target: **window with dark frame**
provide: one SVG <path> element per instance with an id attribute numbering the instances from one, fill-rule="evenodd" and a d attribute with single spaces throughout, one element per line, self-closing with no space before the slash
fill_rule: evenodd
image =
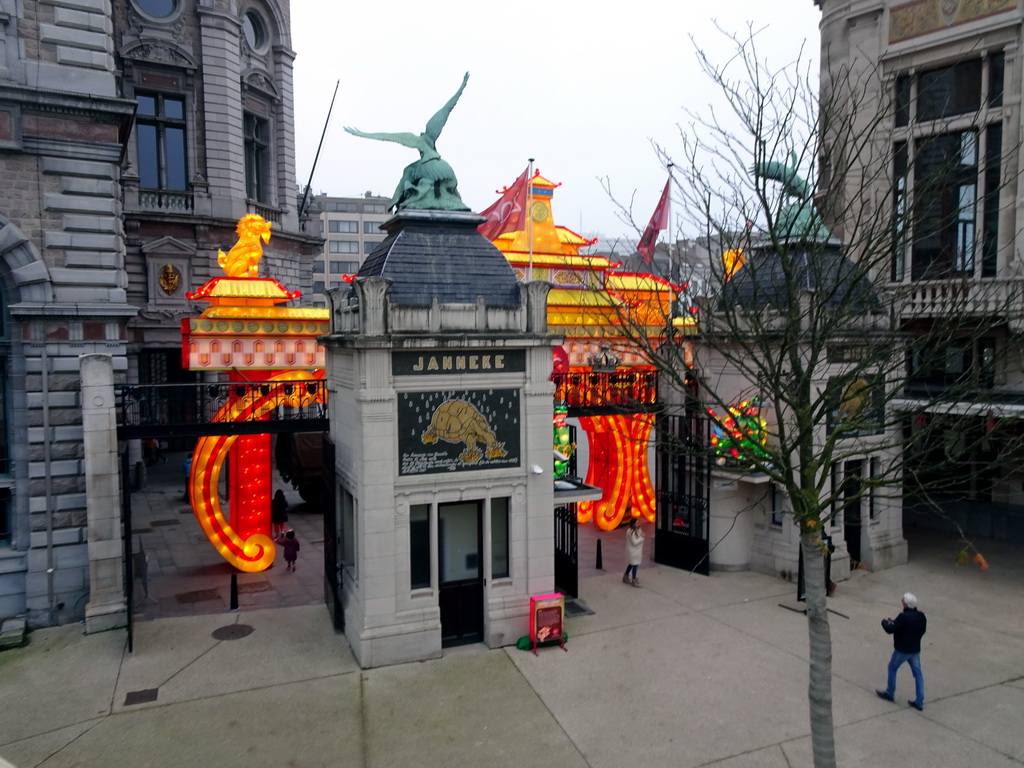
<path id="1" fill-rule="evenodd" d="M 430 510 L 430 504 L 417 504 L 410 506 L 410 589 L 431 588 Z"/>
<path id="2" fill-rule="evenodd" d="M 269 121 L 252 113 L 246 112 L 243 119 L 246 186 L 246 194 L 249 199 L 261 203 L 270 204 L 271 187 L 269 175 L 270 163 L 270 132 Z"/>
<path id="3" fill-rule="evenodd" d="M 908 265 L 912 282 L 961 276 L 995 277 L 997 267 L 999 203 L 1001 185 L 1002 129 L 1005 69 L 1005 56 L 1001 50 L 986 55 L 894 78 L 894 121 L 898 140 L 894 142 L 893 185 L 894 226 L 891 277 L 895 282 L 905 279 Z M 965 117 L 973 123 L 970 127 L 950 131 L 950 120 L 957 119 L 962 125 Z"/>
<path id="4" fill-rule="evenodd" d="M 184 97 L 156 92 L 137 91 L 135 95 L 137 103 L 135 131 L 138 162 L 139 184 L 141 188 L 174 191 L 187 191 L 186 113 Z"/>
<path id="5" fill-rule="evenodd" d="M 506 578 L 510 576 L 509 553 L 509 498 L 492 498 L 490 503 L 491 515 L 491 578 Z"/>

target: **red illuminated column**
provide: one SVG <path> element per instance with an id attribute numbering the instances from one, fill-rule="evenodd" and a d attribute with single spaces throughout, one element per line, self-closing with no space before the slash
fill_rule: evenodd
<path id="1" fill-rule="evenodd" d="M 271 515 L 270 511 L 272 490 L 271 438 L 269 434 L 239 436 L 230 450 L 230 520 L 233 528 L 243 540 L 256 533 L 271 536 Z"/>

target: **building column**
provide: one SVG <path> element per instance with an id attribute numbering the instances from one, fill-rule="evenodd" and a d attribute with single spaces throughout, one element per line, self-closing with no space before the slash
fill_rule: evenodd
<path id="1" fill-rule="evenodd" d="M 123 546 L 121 528 L 121 495 L 120 491 L 112 357 L 105 354 L 87 354 L 80 357 L 84 455 L 86 482 L 90 599 L 85 610 L 86 634 L 127 626 L 127 606 L 125 601 L 123 577 Z"/>

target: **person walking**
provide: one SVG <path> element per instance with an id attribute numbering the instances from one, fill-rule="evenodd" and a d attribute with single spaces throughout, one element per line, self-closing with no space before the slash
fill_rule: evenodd
<path id="1" fill-rule="evenodd" d="M 634 517 L 630 522 L 626 536 L 627 567 L 623 576 L 623 583 L 630 584 L 635 587 L 641 586 L 637 577 L 638 567 L 642 560 L 643 554 L 644 534 L 639 519 Z"/>
<path id="2" fill-rule="evenodd" d="M 287 511 L 288 507 L 288 503 L 283 491 L 279 489 L 276 492 L 272 500 L 271 510 L 272 536 L 275 540 L 279 540 L 285 533 L 288 517 Z"/>
<path id="3" fill-rule="evenodd" d="M 300 544 L 298 540 L 295 536 L 294 530 L 288 530 L 282 542 L 286 564 L 286 570 L 295 571 L 296 566 L 297 554 L 300 548 Z"/>
<path id="4" fill-rule="evenodd" d="M 921 640 L 926 631 L 926 617 L 918 608 L 918 602 L 916 596 L 908 592 L 902 596 L 902 612 L 895 619 L 887 618 L 882 620 L 881 625 L 885 633 L 893 635 L 894 649 L 888 665 L 888 677 L 886 690 L 876 690 L 876 695 L 893 703 L 895 694 L 897 671 L 904 662 L 908 663 L 915 681 L 915 698 L 907 703 L 919 711 L 923 711 L 924 693 L 924 682 L 920 664 Z"/>

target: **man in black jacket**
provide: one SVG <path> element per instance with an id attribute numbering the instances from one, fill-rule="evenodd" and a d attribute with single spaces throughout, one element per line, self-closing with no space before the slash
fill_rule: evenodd
<path id="1" fill-rule="evenodd" d="M 915 681 L 916 697 L 907 703 L 919 711 L 923 711 L 924 691 L 924 683 L 920 665 L 921 639 L 926 631 L 926 617 L 918 608 L 917 598 L 909 592 L 903 595 L 902 602 L 903 611 L 895 620 L 887 618 L 882 620 L 881 625 L 885 632 L 894 636 L 894 650 L 888 665 L 888 675 L 887 688 L 883 690 L 875 690 L 878 696 L 890 702 L 894 701 L 897 671 L 904 662 L 909 663 Z"/>

